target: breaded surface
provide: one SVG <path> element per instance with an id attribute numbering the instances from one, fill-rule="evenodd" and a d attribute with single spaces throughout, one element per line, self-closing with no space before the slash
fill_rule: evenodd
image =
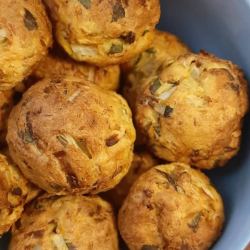
<path id="1" fill-rule="evenodd" d="M 40 195 L 43 191 L 32 183 L 27 181 L 25 182 L 27 183 L 26 185 L 28 189 L 28 192 L 26 196 L 25 204 L 29 203 L 30 202 Z M 1 149 L 1 153 L 5 158 L 5 160 L 8 164 L 8 166 L 16 171 L 20 176 L 22 177 L 19 177 L 24 179 L 23 175 L 16 164 L 14 162 L 10 154 L 8 147 L 5 147 Z"/>
<path id="2" fill-rule="evenodd" d="M 142 86 L 144 82 L 148 80 L 150 77 L 158 75 L 168 66 L 172 64 L 179 56 L 187 54 L 191 52 L 190 48 L 185 44 L 176 36 L 170 33 L 164 31 L 154 30 L 154 39 L 152 44 L 149 49 L 133 58 L 128 62 L 122 65 L 123 74 L 125 78 L 125 83 L 123 89 L 123 95 L 134 112 L 135 108 L 135 102 L 137 93 Z"/>
<path id="3" fill-rule="evenodd" d="M 202 52 L 198 55 L 192 54 L 180 57 L 177 61 L 163 71 L 161 75 L 157 77 L 146 86 L 137 103 L 136 121 L 138 126 L 143 130 L 148 139 L 149 145 L 156 156 L 171 162 L 178 161 L 188 163 L 199 168 L 210 169 L 216 166 L 224 166 L 231 158 L 237 154 L 240 146 L 241 130 L 244 116 L 248 109 L 248 96 L 247 83 L 241 70 L 229 61 L 221 60 L 206 52 Z"/>
<path id="4" fill-rule="evenodd" d="M 220 236 L 224 220 L 224 211 L 222 199 L 209 180 L 203 173 L 198 170 L 193 169 L 188 165 L 181 163 L 172 163 L 172 164 L 156 166 L 139 177 L 132 187 L 119 213 L 119 229 L 122 236 L 130 250 L 161 250 L 165 249 L 174 250 L 186 249 L 207 250 L 216 240 Z"/>
<path id="5" fill-rule="evenodd" d="M 73 60 L 66 54 L 60 50 L 58 51 L 53 51 L 45 57 L 41 61 L 36 69 L 31 73 L 31 78 L 36 79 L 37 81 L 45 78 L 62 77 L 78 77 L 83 78 L 94 83 L 103 89 L 117 91 L 119 87 L 120 75 L 120 67 L 117 65 L 105 67 L 96 67 L 83 62 L 78 62 Z"/>
<path id="6" fill-rule="evenodd" d="M 7 0 L 9 1 L 0 0 L 0 7 L 1 10 L 0 19 L 0 91 L 11 89 L 19 83 L 31 73 L 37 64 L 47 52 L 48 49 L 51 45 L 52 41 L 51 26 L 43 5 L 40 0 Z"/>
<path id="7" fill-rule="evenodd" d="M 111 91 L 106 91 L 91 83 L 79 78 L 61 79 L 45 79 L 32 86 L 24 95 L 22 100 L 13 110 L 9 119 L 9 128 L 7 138 L 8 143 L 13 160 L 17 163 L 26 177 L 32 182 L 48 192 L 57 194 L 80 193 L 96 193 L 108 190 L 114 187 L 128 171 L 133 157 L 133 149 L 135 137 L 135 132 L 131 117 L 131 112 L 125 100 L 119 95 Z"/>
<path id="8" fill-rule="evenodd" d="M 155 157 L 154 156 L 151 152 L 145 149 L 141 150 L 143 151 L 136 151 L 134 154 L 133 161 L 131 165 L 130 169 L 128 173 L 121 181 L 121 182 L 112 189 L 105 193 L 101 194 L 101 196 L 112 204 L 117 211 L 121 206 L 126 197 L 127 196 L 132 185 L 139 176 L 151 168 L 159 164 L 160 160 Z"/>
<path id="9" fill-rule="evenodd" d="M 0 154 L 0 238 L 3 233 L 7 232 L 10 228 L 20 217 L 24 207 L 28 193 L 28 185 L 27 187 L 28 182 L 23 176 L 19 170 L 16 165 L 13 165 L 9 163 L 4 155 Z"/>
<path id="10" fill-rule="evenodd" d="M 79 61 L 85 61 L 100 66 L 105 66 L 113 64 L 119 64 L 127 61 L 148 48 L 153 40 L 153 31 L 159 20 L 160 14 L 160 7 L 159 0 L 107 0 L 103 1 L 97 0 L 73 0 L 69 1 L 59 0 L 45 0 L 53 20 L 55 29 L 55 35 L 58 42 L 71 57 Z"/>
<path id="11" fill-rule="evenodd" d="M 6 91 L 0 92 L 0 147 L 1 147 L 5 146 L 6 142 L 5 140 L 7 131 L 7 123 L 9 115 L 14 105 L 13 101 L 13 97 L 14 91 L 10 90 Z"/>
<path id="12" fill-rule="evenodd" d="M 91 249 L 96 250 L 118 250 L 118 240 L 114 216 L 112 208 L 109 204 L 96 196 L 92 197 L 78 196 L 80 197 L 68 196 L 63 197 L 50 195 L 44 195 L 27 207 L 20 220 L 14 225 L 12 232 L 12 237 L 9 250 L 25 250 L 29 249 L 50 250 L 54 249 L 67 250 L 87 250 Z"/>

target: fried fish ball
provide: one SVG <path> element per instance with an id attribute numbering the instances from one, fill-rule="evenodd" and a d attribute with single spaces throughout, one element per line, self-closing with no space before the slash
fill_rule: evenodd
<path id="1" fill-rule="evenodd" d="M 120 73 L 120 66 L 116 65 L 105 67 L 97 67 L 90 65 L 86 63 L 80 62 L 75 61 L 68 57 L 69 56 L 60 51 L 60 55 L 58 52 L 49 54 L 41 61 L 36 69 L 32 72 L 31 76 L 33 79 L 40 80 L 44 78 L 49 78 L 57 76 L 60 77 L 78 77 L 83 78 L 94 83 L 103 89 L 117 91 L 119 87 Z"/>
<path id="2" fill-rule="evenodd" d="M 244 116 L 248 109 L 248 96 L 247 83 L 241 70 L 229 61 L 221 60 L 205 52 L 201 52 L 199 55 L 191 54 L 181 57 L 174 63 L 163 71 L 161 75 L 147 85 L 140 96 L 137 101 L 137 112 L 136 117 L 137 125 L 143 130 L 147 137 L 151 148 L 155 155 L 170 162 L 179 161 L 188 163 L 199 168 L 207 169 L 211 169 L 216 166 L 224 166 L 232 157 L 236 155 L 240 147 L 241 131 Z"/>
<path id="3" fill-rule="evenodd" d="M 28 188 L 28 192 L 26 196 L 26 199 L 25 204 L 29 203 L 30 202 L 40 195 L 42 192 L 42 190 L 36 186 L 34 184 L 27 181 L 26 182 L 26 187 Z M 18 167 L 14 162 L 10 155 L 10 153 L 8 147 L 5 147 L 1 149 L 2 156 L 3 155 L 5 158 L 5 162 L 7 162 L 10 168 L 12 168 L 22 177 L 19 177 L 24 179 L 24 178 Z"/>
<path id="4" fill-rule="evenodd" d="M 220 196 L 211 183 L 208 177 L 198 170 L 192 169 L 189 165 L 181 163 L 172 163 L 172 164 L 156 166 L 139 177 L 132 187 L 119 213 L 119 229 L 122 236 L 130 250 L 161 250 L 168 249 L 175 250 L 186 249 L 207 250 L 216 240 L 220 236 L 224 220 L 224 213 L 223 202 Z"/>
<path id="5" fill-rule="evenodd" d="M 134 154 L 133 161 L 131 165 L 130 169 L 128 173 L 114 189 L 112 189 L 107 192 L 102 194 L 102 197 L 111 203 L 117 211 L 120 208 L 124 200 L 128 194 L 130 189 L 132 185 L 139 176 L 151 168 L 159 164 L 160 160 L 155 157 L 154 156 L 151 152 L 145 149 L 144 149 L 141 151 L 136 151 Z"/>
<path id="6" fill-rule="evenodd" d="M 5 140 L 7 131 L 7 123 L 10 112 L 14 105 L 13 101 L 13 97 L 14 93 L 12 90 L 10 90 L 6 91 L 0 92 L 0 147 L 2 147 L 6 144 Z"/>
<path id="7" fill-rule="evenodd" d="M 160 7 L 159 0 L 129 0 L 107 0 L 103 1 L 97 0 L 73 0 L 69 1 L 59 0 L 43 0 L 47 5 L 55 25 L 55 36 L 58 42 L 73 59 L 80 61 L 84 61 L 99 66 L 105 66 L 113 64 L 119 64 L 125 62 L 150 47 L 153 39 L 153 32 L 156 24 L 158 23 L 160 15 Z"/>
<path id="8" fill-rule="evenodd" d="M 125 77 L 125 84 L 123 90 L 123 95 L 134 112 L 135 108 L 135 103 L 137 92 L 143 84 L 149 77 L 157 75 L 161 73 L 165 68 L 173 63 L 179 56 L 187 54 L 191 52 L 190 48 L 185 44 L 176 36 L 170 33 L 162 31 L 156 30 L 154 32 L 154 40 L 150 48 L 144 52 L 130 60 L 130 61 L 122 65 L 122 69 Z"/>
<path id="9" fill-rule="evenodd" d="M 3 233 L 8 231 L 9 229 L 20 217 L 24 207 L 28 193 L 28 185 L 27 187 L 28 182 L 23 176 L 19 170 L 16 165 L 13 165 L 9 163 L 4 155 L 0 154 L 0 238 Z"/>
<path id="10" fill-rule="evenodd" d="M 47 52 L 48 49 L 51 45 L 52 41 L 51 26 L 43 5 L 40 0 L 10 0 L 6 1 L 0 1 L 0 7 L 1 11 L 0 18 L 0 55 L 1 53 L 0 62 L 0 91 L 11 89 L 19 83 L 31 73 L 37 64 Z"/>
<path id="11" fill-rule="evenodd" d="M 118 239 L 113 212 L 111 205 L 97 196 L 92 197 L 78 196 L 64 196 L 64 197 L 49 195 L 47 194 L 40 197 L 34 202 L 26 208 L 20 220 L 13 226 L 12 233 L 12 238 L 10 243 L 9 250 L 16 249 L 22 250 L 33 249 L 46 250 L 50 249 L 71 250 L 86 250 L 90 249 L 101 250 L 118 250 Z"/>
<path id="12" fill-rule="evenodd" d="M 32 182 L 49 193 L 61 194 L 78 193 L 96 193 L 108 190 L 114 187 L 128 171 L 132 161 L 135 132 L 131 117 L 131 112 L 125 100 L 119 95 L 111 91 L 105 91 L 92 83 L 79 78 L 53 79 L 47 78 L 37 83 L 25 92 L 22 100 L 13 110 L 9 118 L 7 140 L 12 158 L 18 165 L 26 177 Z"/>

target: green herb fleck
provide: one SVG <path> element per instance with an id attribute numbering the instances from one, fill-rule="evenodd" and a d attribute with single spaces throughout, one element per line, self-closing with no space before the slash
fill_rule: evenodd
<path id="1" fill-rule="evenodd" d="M 239 85 L 232 83 L 231 84 L 232 91 L 233 89 L 235 92 L 239 92 Z"/>
<path id="2" fill-rule="evenodd" d="M 31 31 L 33 30 L 37 30 L 38 29 L 38 25 L 36 20 L 32 13 L 29 10 L 25 9 L 25 11 L 24 24 L 27 29 Z"/>
<path id="3" fill-rule="evenodd" d="M 195 234 L 198 230 L 199 226 L 199 224 L 202 214 L 201 210 L 193 219 L 192 222 L 187 224 L 188 227 L 192 229 Z"/>
<path id="4" fill-rule="evenodd" d="M 73 243 L 66 242 L 67 248 L 70 250 L 77 250 L 77 247 L 72 244 Z"/>
<path id="5" fill-rule="evenodd" d="M 149 31 L 150 30 L 145 30 L 142 35 L 143 36 L 145 36 Z"/>
<path id="6" fill-rule="evenodd" d="M 224 68 L 221 68 L 221 70 L 225 71 L 228 75 L 230 80 L 233 81 L 235 80 L 234 76 L 230 73 L 228 69 Z"/>
<path id="7" fill-rule="evenodd" d="M 159 250 L 160 248 L 158 246 L 152 245 L 143 245 L 141 249 L 142 250 Z"/>
<path id="8" fill-rule="evenodd" d="M 134 65 L 135 66 L 137 66 L 140 61 L 140 60 L 142 56 L 142 54 L 138 55 L 135 59 L 136 59 Z"/>
<path id="9" fill-rule="evenodd" d="M 67 95 L 67 89 L 65 87 L 63 94 L 64 92 L 64 95 Z"/>
<path id="10" fill-rule="evenodd" d="M 25 141 L 29 143 L 32 143 L 34 141 L 33 138 L 32 134 L 31 134 L 28 132 L 26 132 L 25 135 Z"/>
<path id="11" fill-rule="evenodd" d="M 160 126 L 155 126 L 153 127 L 156 133 L 159 137 L 161 137 L 160 128 Z"/>
<path id="12" fill-rule="evenodd" d="M 60 184 L 55 183 L 51 183 L 50 186 L 57 192 L 61 191 L 61 190 L 64 188 L 59 185 Z"/>
<path id="13" fill-rule="evenodd" d="M 154 95 L 159 88 L 161 87 L 161 83 L 159 79 L 160 78 L 157 78 L 150 87 L 149 89 L 152 95 Z"/>
<path id="14" fill-rule="evenodd" d="M 110 47 L 109 55 L 117 54 L 118 53 L 122 53 L 123 51 L 123 45 L 122 44 L 118 45 L 116 44 L 112 44 L 111 49 Z"/>
<path id="15" fill-rule="evenodd" d="M 214 167 L 217 167 L 222 159 L 223 159 L 224 155 L 222 153 L 221 156 L 220 154 L 218 158 L 214 163 Z"/>
<path id="16" fill-rule="evenodd" d="M 154 50 L 154 48 L 152 47 L 150 48 L 144 52 L 151 54 L 155 53 Z"/>
<path id="17" fill-rule="evenodd" d="M 90 0 L 79 0 L 77 1 L 87 9 L 90 9 L 92 4 Z"/>
<path id="18" fill-rule="evenodd" d="M 166 106 L 164 113 L 164 117 L 167 118 L 169 118 L 171 113 L 173 112 L 173 108 L 172 108 L 168 106 Z"/>
<path id="19" fill-rule="evenodd" d="M 117 22 L 120 18 L 124 18 L 125 16 L 125 11 L 123 7 L 119 1 L 117 1 L 117 2 L 113 7 L 113 11 L 112 22 Z"/>
<path id="20" fill-rule="evenodd" d="M 62 136 L 58 135 L 57 137 L 56 135 L 57 140 L 65 147 L 67 147 L 68 141 Z"/>
<path id="21" fill-rule="evenodd" d="M 27 112 L 26 115 L 26 125 L 27 129 L 25 135 L 25 139 L 28 143 L 32 143 L 35 139 L 35 137 L 33 131 L 33 127 L 30 120 L 30 112 Z"/>
<path id="22" fill-rule="evenodd" d="M 156 169 L 156 171 L 166 178 L 171 186 L 173 186 L 176 191 L 178 191 L 177 185 L 178 179 L 178 177 L 176 173 L 175 172 L 174 170 L 171 174 L 169 174 L 159 169 Z"/>

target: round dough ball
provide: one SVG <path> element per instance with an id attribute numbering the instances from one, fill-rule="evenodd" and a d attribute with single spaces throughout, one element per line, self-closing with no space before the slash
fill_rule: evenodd
<path id="1" fill-rule="evenodd" d="M 209 180 L 203 173 L 198 170 L 193 169 L 188 165 L 181 163 L 173 163 L 168 165 L 161 165 L 153 168 L 139 177 L 132 187 L 119 213 L 119 229 L 122 236 L 130 250 L 161 250 L 168 249 L 175 250 L 186 249 L 207 250 L 216 240 L 220 236 L 224 220 L 224 211 L 222 199 Z"/>
<path id="2" fill-rule="evenodd" d="M 6 144 L 5 140 L 7 131 L 7 123 L 9 115 L 14 105 L 13 101 L 13 97 L 14 93 L 12 90 L 10 90 L 6 91 L 0 92 L 0 147 L 2 147 Z"/>
<path id="3" fill-rule="evenodd" d="M 13 110 L 9 119 L 7 140 L 13 160 L 17 163 L 24 174 L 29 180 L 48 192 L 58 194 L 81 193 L 96 193 L 108 190 L 114 187 L 128 171 L 132 161 L 135 132 L 131 117 L 131 112 L 125 100 L 119 95 L 111 91 L 106 91 L 91 83 L 78 78 L 61 79 L 45 79 L 32 86 L 24 95 L 22 100 Z"/>
<path id="4" fill-rule="evenodd" d="M 118 239 L 113 212 L 111 205 L 97 196 L 93 197 L 78 196 L 80 197 L 68 196 L 62 197 L 58 196 L 54 196 L 46 194 L 27 207 L 20 220 L 13 226 L 12 233 L 12 238 L 10 243 L 9 250 L 16 249 L 22 250 L 33 249 L 46 250 L 50 249 L 71 250 L 87 250 L 91 249 L 100 250 L 118 250 Z"/>
<path id="5" fill-rule="evenodd" d="M 97 0 L 73 0 L 69 1 L 59 0 L 45 0 L 55 24 L 55 36 L 58 42 L 71 57 L 79 61 L 85 61 L 100 66 L 105 66 L 113 64 L 119 64 L 127 61 L 148 48 L 152 42 L 153 38 L 153 31 L 159 20 L 160 14 L 160 7 L 159 0 L 107 0 L 103 1 Z"/>
<path id="6" fill-rule="evenodd" d="M 117 91 L 119 87 L 120 75 L 120 68 L 118 65 L 103 67 L 102 68 L 93 66 L 86 63 L 79 62 L 75 61 L 68 57 L 64 52 L 60 50 L 60 51 L 49 54 L 40 62 L 37 68 L 33 71 L 31 75 L 31 79 L 36 79 L 37 81 L 45 78 L 62 77 L 78 77 L 83 78 L 94 83 L 103 89 Z"/>
<path id="7" fill-rule="evenodd" d="M 190 48 L 185 44 L 176 36 L 170 33 L 162 31 L 156 30 L 154 32 L 154 40 L 150 48 L 144 52 L 130 60 L 130 61 L 122 65 L 123 73 L 125 77 L 125 82 L 123 90 L 123 95 L 127 101 L 133 111 L 135 111 L 135 104 L 137 93 L 144 83 L 149 77 L 157 75 L 161 73 L 165 68 L 173 63 L 179 56 L 187 54 L 191 52 Z"/>
<path id="8" fill-rule="evenodd" d="M 229 61 L 221 60 L 205 52 L 201 52 L 200 55 L 191 54 L 181 57 L 174 63 L 163 71 L 161 75 L 157 77 L 147 85 L 140 96 L 137 101 L 137 112 L 136 117 L 137 125 L 143 130 L 147 137 L 151 148 L 155 155 L 170 162 L 179 161 L 188 163 L 199 168 L 210 169 L 216 166 L 224 166 L 230 158 L 236 155 L 240 146 L 241 130 L 244 116 L 248 109 L 248 104 L 247 83 L 244 78 L 243 73 L 238 67 Z"/>
<path id="9" fill-rule="evenodd" d="M 16 165 L 13 165 L 9 163 L 4 155 L 0 154 L 0 238 L 3 233 L 7 232 L 14 222 L 19 219 L 23 210 L 25 204 L 29 189 L 28 188 L 28 182 L 23 176 L 19 170 Z"/>
<path id="10" fill-rule="evenodd" d="M 25 204 L 26 204 L 30 202 L 40 195 L 42 192 L 43 191 L 32 183 L 27 181 L 26 181 L 27 184 L 26 185 L 28 189 L 28 192 L 26 198 Z M 20 171 L 18 167 L 14 162 L 10 155 L 10 153 L 8 147 L 5 147 L 1 149 L 1 152 L 4 156 L 6 161 L 10 167 L 10 168 L 14 168 L 17 173 L 18 170 L 18 174 L 23 178 L 24 178 Z"/>
<path id="11" fill-rule="evenodd" d="M 110 190 L 107 192 L 102 194 L 101 196 L 112 204 L 117 211 L 121 206 L 124 200 L 128 194 L 130 189 L 132 185 L 139 176 L 151 168 L 159 164 L 160 160 L 153 156 L 154 155 L 147 150 L 143 149 L 142 151 L 138 151 L 134 153 L 133 161 L 130 168 L 128 173 L 115 188 Z"/>
<path id="12" fill-rule="evenodd" d="M 0 55 L 1 53 L 0 62 L 0 91 L 10 89 L 17 85 L 19 83 L 31 73 L 37 64 L 47 52 L 52 43 L 51 26 L 43 5 L 40 0 L 9 0 L 7 1 L 0 1 L 0 7 L 1 11 L 0 18 Z"/>

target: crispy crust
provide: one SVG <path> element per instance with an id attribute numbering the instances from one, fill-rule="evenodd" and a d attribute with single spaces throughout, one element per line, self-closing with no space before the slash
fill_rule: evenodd
<path id="1" fill-rule="evenodd" d="M 33 183 L 26 181 L 27 183 L 26 185 L 28 189 L 28 192 L 26 197 L 25 204 L 29 203 L 30 202 L 39 196 L 43 191 L 35 185 Z M 19 177 L 24 179 L 23 175 L 20 171 L 18 166 L 15 163 L 10 155 L 9 148 L 7 147 L 5 147 L 1 149 L 1 152 L 4 156 L 5 157 L 8 164 L 11 168 L 16 169 L 21 176 L 22 177 Z"/>
<path id="2" fill-rule="evenodd" d="M 34 249 L 46 250 L 50 249 L 71 250 L 77 249 L 82 250 L 88 249 L 103 250 L 118 250 L 118 239 L 112 207 L 106 202 L 97 196 L 93 197 L 89 197 L 79 196 L 80 197 L 68 196 L 63 197 L 48 195 L 44 195 L 27 207 L 20 220 L 13 226 L 11 243 L 10 244 L 9 249 L 17 249 L 21 250 Z"/>
<path id="3" fill-rule="evenodd" d="M 181 163 L 173 163 L 168 165 L 161 165 L 153 168 L 139 177 L 132 187 L 119 213 L 118 221 L 120 233 L 127 244 L 130 250 L 140 250 L 148 249 L 161 250 L 165 249 L 174 250 L 186 249 L 207 250 L 216 240 L 220 236 L 224 219 L 224 211 L 222 199 L 216 190 L 211 186 L 210 181 L 201 171 L 190 168 L 188 165 Z"/>
<path id="4" fill-rule="evenodd" d="M 117 91 L 119 87 L 120 75 L 120 67 L 117 65 L 105 67 L 96 67 L 82 62 L 78 62 L 71 59 L 68 55 L 64 53 L 65 52 L 60 50 L 58 51 L 53 51 L 45 57 L 43 59 L 39 64 L 37 68 L 31 73 L 31 78 L 36 79 L 37 81 L 45 78 L 62 77 L 79 77 L 89 81 L 93 82 L 100 87 L 107 90 Z"/>
<path id="5" fill-rule="evenodd" d="M 13 160 L 17 163 L 24 174 L 29 180 L 50 193 L 60 194 L 75 193 L 96 193 L 113 188 L 129 170 L 133 155 L 133 146 L 135 138 L 135 131 L 132 123 L 131 112 L 125 100 L 114 92 L 106 91 L 91 83 L 79 78 L 68 78 L 66 79 L 45 79 L 32 86 L 24 95 L 22 100 L 13 110 L 10 116 L 7 140 Z"/>
<path id="6" fill-rule="evenodd" d="M 133 161 L 131 165 L 130 169 L 128 173 L 115 188 L 110 190 L 107 192 L 102 194 L 102 197 L 111 203 L 114 207 L 116 211 L 118 211 L 129 192 L 130 189 L 132 185 L 139 176 L 151 168 L 159 164 L 160 160 L 153 156 L 153 154 L 149 152 L 150 151 L 144 149 L 143 151 L 139 152 L 139 151 L 134 153 Z"/>
<path id="7" fill-rule="evenodd" d="M 170 33 L 156 30 L 154 32 L 154 40 L 152 44 L 148 50 L 133 58 L 128 62 L 122 65 L 122 71 L 125 78 L 125 83 L 123 89 L 123 95 L 127 101 L 132 110 L 135 111 L 135 104 L 137 93 L 147 79 L 153 76 L 158 75 L 168 66 L 172 64 L 179 56 L 187 54 L 191 52 L 190 48 L 185 44 L 176 36 Z"/>
<path id="8" fill-rule="evenodd" d="M 248 110 L 248 98 L 247 83 L 241 70 L 229 61 L 221 60 L 205 52 L 203 52 L 198 55 L 192 54 L 180 57 L 177 61 L 163 71 L 159 78 L 156 77 L 147 84 L 137 103 L 136 121 L 138 126 L 142 129 L 147 136 L 150 146 L 155 155 L 163 159 L 174 162 L 179 161 L 188 163 L 199 168 L 210 169 L 216 166 L 224 166 L 230 158 L 236 155 L 240 146 L 241 131 L 243 118 Z"/>
<path id="9" fill-rule="evenodd" d="M 160 15 L 160 7 L 159 0 L 134 0 L 130 1 L 124 0 L 108 0 L 104 1 L 94 0 L 73 0 L 69 1 L 57 0 L 45 0 L 55 24 L 55 35 L 58 42 L 72 58 L 81 61 L 85 61 L 100 66 L 105 66 L 113 64 L 119 64 L 127 61 L 148 48 L 153 40 L 153 31 L 156 24 L 158 23 Z"/>
<path id="10" fill-rule="evenodd" d="M 42 58 L 43 56 L 47 54 L 48 47 L 52 45 L 51 25 L 49 21 L 43 5 L 40 0 L 10 0 L 6 1 L 0 1 L 0 7 L 1 11 L 0 20 L 0 55 L 1 53 L 0 62 L 0 91 L 11 89 L 19 83 L 32 72 L 36 65 Z"/>
<path id="11" fill-rule="evenodd" d="M 4 233 L 8 231 L 10 228 L 20 217 L 24 207 L 28 193 L 28 182 L 23 176 L 19 170 L 16 165 L 13 165 L 9 163 L 4 155 L 0 154 L 0 237 Z"/>

